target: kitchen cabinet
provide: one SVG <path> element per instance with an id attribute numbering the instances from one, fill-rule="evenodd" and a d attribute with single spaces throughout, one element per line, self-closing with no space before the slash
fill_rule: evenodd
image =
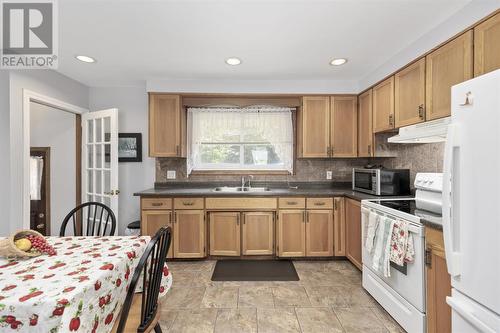
<path id="1" fill-rule="evenodd" d="M 240 256 L 241 251 L 240 238 L 241 234 L 240 221 L 240 212 L 213 212 L 209 214 L 210 244 L 209 243 L 210 255 L 217 256 Z"/>
<path id="2" fill-rule="evenodd" d="M 330 128 L 330 157 L 357 157 L 357 100 L 356 96 L 333 96 L 330 100 L 330 108 L 331 112 L 330 119 L 331 123 Z"/>
<path id="3" fill-rule="evenodd" d="M 422 58 L 395 74 L 395 128 L 411 125 L 425 121 L 425 58 Z"/>
<path id="4" fill-rule="evenodd" d="M 445 44 L 436 50 L 426 56 L 426 120 L 431 120 L 448 116 L 451 114 L 451 87 L 454 85 L 472 78 L 473 71 L 473 50 L 472 29 Z"/>
<path id="5" fill-rule="evenodd" d="M 394 129 L 394 76 L 391 77 L 380 83 L 373 88 L 373 133 L 381 132 L 389 130 Z"/>
<path id="6" fill-rule="evenodd" d="M 272 255 L 274 252 L 274 212 L 244 212 L 242 215 L 242 255 Z"/>
<path id="7" fill-rule="evenodd" d="M 330 96 L 304 96 L 302 100 L 302 108 L 300 116 L 300 144 L 301 150 L 299 155 L 304 158 L 325 158 L 329 156 L 330 138 Z"/>
<path id="8" fill-rule="evenodd" d="M 303 257 L 306 255 L 305 246 L 305 210 L 297 209 L 292 210 L 280 210 L 278 214 L 277 229 L 277 255 L 280 257 Z"/>
<path id="9" fill-rule="evenodd" d="M 184 157 L 184 141 L 185 115 L 182 111 L 181 102 L 181 97 L 177 95 L 150 93 L 149 98 L 149 156 L 154 157 Z"/>
<path id="10" fill-rule="evenodd" d="M 143 235 L 154 236 L 158 230 L 162 227 L 171 227 L 173 237 L 172 211 L 168 210 L 142 210 L 141 219 L 141 234 Z M 173 258 L 173 238 L 171 241 L 171 245 L 167 254 L 167 258 Z"/>
<path id="11" fill-rule="evenodd" d="M 306 256 L 310 257 L 333 256 L 333 210 L 306 210 Z"/>
<path id="12" fill-rule="evenodd" d="M 333 219 L 334 223 L 334 232 L 333 230 L 334 238 L 334 256 L 346 256 L 346 232 L 345 227 L 346 229 L 345 222 L 345 202 L 344 204 L 345 199 L 342 197 L 334 198 L 334 215 Z"/>
<path id="13" fill-rule="evenodd" d="M 174 254 L 174 258 L 201 258 L 205 257 L 205 215 L 203 210 L 176 210 L 174 213 L 174 234 L 173 238 Z"/>
<path id="14" fill-rule="evenodd" d="M 475 27 L 474 30 L 474 76 L 478 76 L 500 68 L 500 12 Z"/>
<path id="15" fill-rule="evenodd" d="M 446 297 L 451 295 L 451 278 L 447 271 L 444 247 L 443 235 L 441 231 L 430 228 L 425 228 L 426 238 L 426 274 L 427 286 L 426 291 L 427 313 L 427 333 L 442 333 L 451 332 L 451 308 L 446 302 Z"/>
<path id="16" fill-rule="evenodd" d="M 373 156 L 373 139 L 372 116 L 372 89 L 370 89 L 358 96 L 358 157 L 369 157 Z"/>
<path id="17" fill-rule="evenodd" d="M 358 269 L 362 270 L 362 258 L 361 247 L 362 243 L 361 224 L 361 207 L 360 202 L 352 199 L 345 199 L 345 214 L 346 236 L 346 256 Z"/>

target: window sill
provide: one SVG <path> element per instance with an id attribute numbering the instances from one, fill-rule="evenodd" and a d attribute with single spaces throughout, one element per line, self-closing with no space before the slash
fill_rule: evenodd
<path id="1" fill-rule="evenodd" d="M 193 170 L 190 175 L 232 175 L 230 176 L 239 175 L 291 175 L 290 171 L 282 170 Z"/>

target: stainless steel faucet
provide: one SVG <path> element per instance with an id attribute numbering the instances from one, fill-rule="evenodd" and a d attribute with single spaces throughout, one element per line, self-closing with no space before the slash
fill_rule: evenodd
<path id="1" fill-rule="evenodd" d="M 251 188 L 251 179 L 255 178 L 254 177 L 253 175 L 248 175 L 248 178 L 245 178 L 245 176 L 242 176 L 241 181 L 241 187 L 244 188 L 245 188 L 245 185 L 247 181 L 248 183 L 248 188 Z"/>

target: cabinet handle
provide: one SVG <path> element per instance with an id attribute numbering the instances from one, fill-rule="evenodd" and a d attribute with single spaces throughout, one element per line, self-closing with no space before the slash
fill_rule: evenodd
<path id="1" fill-rule="evenodd" d="M 306 223 L 306 211 L 303 211 L 303 223 Z"/>
<path id="2" fill-rule="evenodd" d="M 291 201 L 287 201 L 287 203 L 286 201 L 287 205 L 297 205 L 297 202 Z"/>
<path id="3" fill-rule="evenodd" d="M 306 223 L 309 223 L 309 213 L 310 212 L 306 211 Z"/>
<path id="4" fill-rule="evenodd" d="M 430 249 L 426 249 L 425 252 L 425 265 L 430 268 L 432 267 L 432 250 Z"/>
<path id="5" fill-rule="evenodd" d="M 423 120 L 424 118 L 424 106 L 422 103 L 418 108 L 419 118 Z"/>
<path id="6" fill-rule="evenodd" d="M 393 123 L 393 114 L 390 114 L 389 117 L 389 125 L 391 126 L 395 125 Z"/>
<path id="7" fill-rule="evenodd" d="M 330 157 L 333 157 L 334 153 L 334 147 L 332 147 L 334 146 L 330 147 Z"/>
<path id="8" fill-rule="evenodd" d="M 314 205 L 317 206 L 324 206 L 325 204 L 325 202 L 315 202 Z"/>
<path id="9" fill-rule="evenodd" d="M 368 150 L 368 155 L 371 156 L 372 155 L 372 151 L 371 146 L 372 148 L 371 144 L 368 144 L 368 148 L 367 146 Z"/>
<path id="10" fill-rule="evenodd" d="M 192 202 L 183 202 L 182 204 L 186 206 L 193 206 L 194 204 L 194 202 L 190 201 Z"/>
<path id="11" fill-rule="evenodd" d="M 153 207 L 158 207 L 163 205 L 163 203 L 156 202 L 151 204 Z"/>
<path id="12" fill-rule="evenodd" d="M 178 145 L 176 145 L 176 155 L 179 156 L 180 156 L 180 146 Z"/>
<path id="13" fill-rule="evenodd" d="M 237 214 L 237 225 L 241 224 L 240 223 L 240 214 Z"/>
<path id="14" fill-rule="evenodd" d="M 334 210 L 337 210 L 338 209 L 337 205 L 338 201 L 338 199 L 334 199 Z"/>
<path id="15" fill-rule="evenodd" d="M 177 223 L 177 214 L 178 213 L 174 212 L 174 216 L 173 221 L 175 223 Z"/>

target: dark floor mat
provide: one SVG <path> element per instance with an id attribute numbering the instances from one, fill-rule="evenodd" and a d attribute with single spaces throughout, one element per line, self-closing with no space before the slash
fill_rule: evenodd
<path id="1" fill-rule="evenodd" d="M 299 281 L 299 278 L 292 261 L 288 260 L 218 260 L 215 267 L 212 277 L 212 281 Z"/>

